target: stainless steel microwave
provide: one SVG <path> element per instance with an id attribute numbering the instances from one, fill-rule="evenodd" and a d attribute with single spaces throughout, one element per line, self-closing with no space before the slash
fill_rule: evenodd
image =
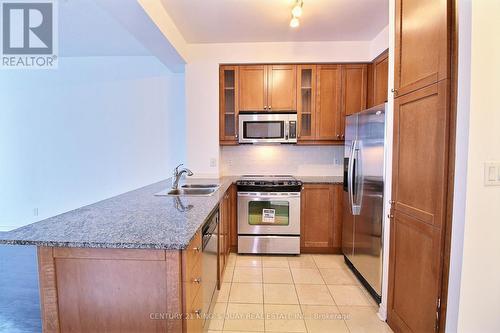
<path id="1" fill-rule="evenodd" d="M 258 113 L 245 113 L 241 112 L 239 115 L 239 143 L 297 143 L 297 113 L 272 113 L 268 112 Z"/>

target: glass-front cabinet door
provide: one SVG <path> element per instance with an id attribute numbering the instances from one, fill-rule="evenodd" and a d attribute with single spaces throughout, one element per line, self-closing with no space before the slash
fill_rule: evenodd
<path id="1" fill-rule="evenodd" d="M 315 139 L 315 102 L 316 80 L 316 65 L 298 65 L 297 72 L 298 79 L 297 82 L 297 93 L 298 103 L 297 107 L 298 119 L 298 141 L 311 141 Z"/>
<path id="2" fill-rule="evenodd" d="M 221 146 L 222 145 L 232 145 L 237 144 L 238 140 L 238 83 L 238 66 L 224 66 L 220 66 L 220 95 L 219 93 L 220 99 L 219 136 Z"/>

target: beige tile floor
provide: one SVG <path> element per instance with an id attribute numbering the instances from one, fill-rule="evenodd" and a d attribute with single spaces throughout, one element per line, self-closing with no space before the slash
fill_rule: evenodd
<path id="1" fill-rule="evenodd" d="M 388 326 L 377 318 L 378 307 L 345 264 L 341 255 L 262 256 L 236 255 L 231 253 L 214 310 L 214 320 L 210 321 L 209 333 L 248 332 L 317 332 L 334 333 L 338 332 L 357 333 L 383 333 L 392 332 Z"/>

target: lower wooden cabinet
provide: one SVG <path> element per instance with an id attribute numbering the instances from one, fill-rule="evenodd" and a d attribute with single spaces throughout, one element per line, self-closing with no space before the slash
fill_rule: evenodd
<path id="1" fill-rule="evenodd" d="M 219 240 L 218 245 L 219 249 L 218 262 L 218 289 L 221 283 L 225 267 L 227 263 L 230 247 L 230 238 L 229 240 L 230 232 L 231 209 L 230 198 L 230 190 L 228 189 L 219 204 Z"/>
<path id="2" fill-rule="evenodd" d="M 338 184 L 304 184 L 301 194 L 301 253 L 341 253 L 342 215 L 342 185 Z"/>

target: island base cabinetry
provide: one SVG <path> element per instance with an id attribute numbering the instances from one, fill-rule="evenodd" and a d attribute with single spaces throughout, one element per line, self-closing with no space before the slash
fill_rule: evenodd
<path id="1" fill-rule="evenodd" d="M 67 248 L 39 247 L 38 252 L 41 308 L 43 332 L 176 332 L 202 332 L 203 319 L 200 313 L 203 287 L 199 278 L 201 274 L 201 237 L 197 233 L 189 248 L 183 251 L 128 249 Z M 200 247 L 195 244 L 198 240 Z"/>

